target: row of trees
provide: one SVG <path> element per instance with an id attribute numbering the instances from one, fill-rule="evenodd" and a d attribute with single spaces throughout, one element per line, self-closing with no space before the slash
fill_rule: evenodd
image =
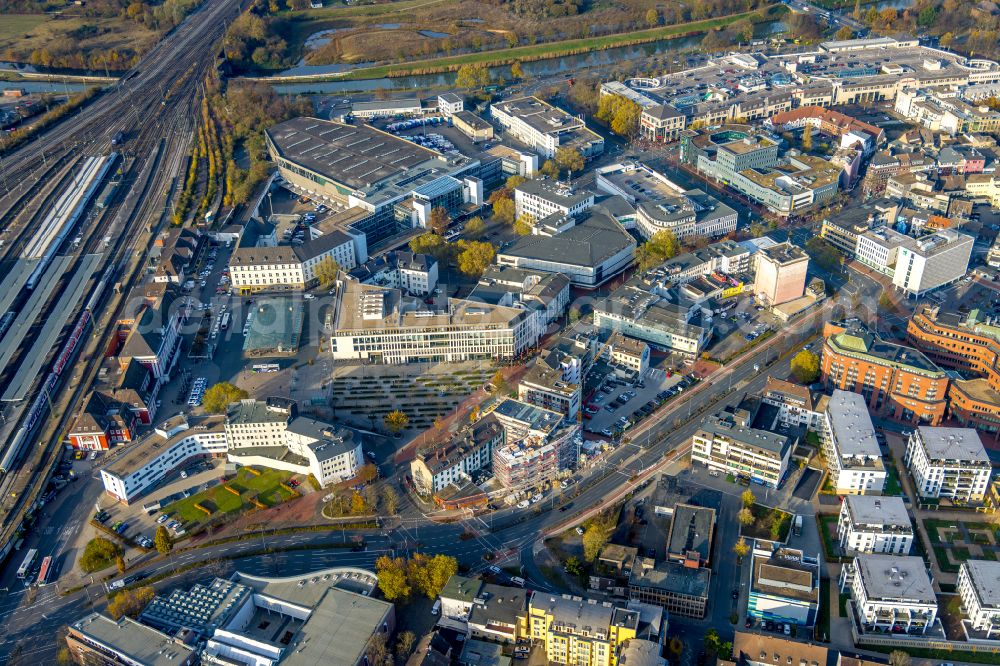
<path id="1" fill-rule="evenodd" d="M 496 253 L 496 247 L 492 244 L 487 242 L 463 239 L 451 244 L 435 232 L 426 232 L 410 241 L 409 246 L 412 252 L 427 254 L 434 257 L 440 262 L 444 263 L 455 262 L 460 272 L 469 277 L 479 277 L 493 261 Z"/>
<path id="2" fill-rule="evenodd" d="M 642 110 L 637 103 L 623 96 L 617 95 L 604 95 L 600 97 L 595 115 L 596 119 L 606 124 L 614 133 L 631 140 L 638 134 L 640 119 Z"/>

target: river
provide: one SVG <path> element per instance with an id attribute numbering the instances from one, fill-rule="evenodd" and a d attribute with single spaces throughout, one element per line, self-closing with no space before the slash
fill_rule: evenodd
<path id="1" fill-rule="evenodd" d="M 702 34 L 663 40 L 642 44 L 619 47 L 522 63 L 522 68 L 526 75 L 532 77 L 543 77 L 572 72 L 582 69 L 609 65 L 671 52 L 681 52 L 696 48 L 703 38 Z M 275 91 L 284 94 L 325 94 L 345 92 L 370 91 L 381 89 L 402 90 L 454 86 L 456 72 L 444 72 L 436 74 L 372 79 L 274 84 Z M 756 25 L 755 34 L 760 37 L 775 34 L 784 30 L 782 22 L 774 21 Z M 513 79 L 509 66 L 490 67 L 491 79 L 496 80 L 502 77 L 507 80 Z M 306 74 L 312 66 L 301 66 L 294 69 L 295 74 Z M 342 68 L 343 64 L 328 66 L 315 66 L 320 71 L 331 67 Z M 327 72 L 315 71 L 316 75 Z"/>

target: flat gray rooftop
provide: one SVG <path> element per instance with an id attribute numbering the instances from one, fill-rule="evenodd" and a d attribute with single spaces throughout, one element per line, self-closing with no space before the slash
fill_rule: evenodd
<path id="1" fill-rule="evenodd" d="M 97 613 L 93 613 L 70 625 L 73 629 L 99 645 L 107 646 L 125 655 L 135 663 L 140 663 L 149 666 L 169 666 L 184 662 L 193 656 L 194 650 L 178 642 L 158 631 L 126 617 L 117 622 L 106 616 Z"/>
<path id="2" fill-rule="evenodd" d="M 925 562 L 922 557 L 874 554 L 856 556 L 855 562 L 863 581 L 865 592 L 870 600 L 899 601 L 936 604 L 937 600 Z"/>
<path id="3" fill-rule="evenodd" d="M 0 284 L 0 315 L 6 313 L 15 299 L 21 292 L 38 263 L 39 259 L 28 259 L 20 258 L 8 268 L 4 266 L 5 272 L 3 280 Z"/>
<path id="4" fill-rule="evenodd" d="M 980 601 L 981 605 L 985 607 L 996 608 L 1000 607 L 1000 562 L 983 560 L 968 560 L 964 564 L 972 582 L 973 587 Z"/>
<path id="5" fill-rule="evenodd" d="M 933 460 L 957 460 L 989 464 L 989 458 L 979 435 L 975 429 L 969 428 L 957 428 L 922 426 L 918 428 L 919 436 L 928 457 Z"/>
<path id="6" fill-rule="evenodd" d="M 875 435 L 874 426 L 864 399 L 860 394 L 836 389 L 832 393 L 828 403 L 827 415 L 839 453 L 843 456 L 881 458 L 881 453 Z"/>
<path id="7" fill-rule="evenodd" d="M 854 525 L 877 525 L 889 527 L 908 527 L 912 530 L 910 517 L 902 497 L 861 495 L 846 495 L 845 500 Z"/>
<path id="8" fill-rule="evenodd" d="M 90 278 L 101 263 L 103 254 L 90 254 L 83 257 L 81 265 L 73 275 L 68 286 L 62 293 L 53 312 L 46 318 L 41 332 L 36 338 L 27 357 L 22 361 L 16 373 L 3 395 L 2 400 L 6 402 L 25 400 L 31 386 L 41 373 L 41 369 L 67 321 L 83 297 Z"/>

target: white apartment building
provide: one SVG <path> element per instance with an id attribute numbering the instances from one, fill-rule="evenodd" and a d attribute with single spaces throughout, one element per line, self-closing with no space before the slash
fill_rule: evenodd
<path id="1" fill-rule="evenodd" d="M 751 427 L 756 409 L 742 406 L 730 407 L 714 415 L 707 416 L 693 436 L 692 447 L 692 461 L 701 463 L 714 470 L 744 478 L 771 488 L 777 488 L 786 475 L 792 447 L 788 438 L 780 434 Z"/>
<path id="2" fill-rule="evenodd" d="M 572 364 L 566 364 L 564 358 L 556 351 L 546 351 L 539 355 L 521 378 L 518 385 L 518 400 L 538 407 L 558 412 L 570 418 L 576 418 L 580 413 L 582 398 L 582 385 L 579 380 L 574 381 L 572 377 L 580 375 L 579 367 Z"/>
<path id="3" fill-rule="evenodd" d="M 899 497 L 884 497 L 857 495 L 847 495 L 842 503 L 837 526 L 837 537 L 841 549 L 848 554 L 875 553 L 909 555 L 914 537 L 913 528 L 904 501 Z"/>
<path id="4" fill-rule="evenodd" d="M 229 461 L 246 466 L 256 465 L 314 476 L 322 487 L 353 478 L 364 461 L 361 443 L 350 430 L 324 422 L 298 415 L 295 401 L 278 398 L 269 398 L 265 400 L 247 399 L 231 405 L 226 418 L 225 430 L 229 441 Z"/>
<path id="5" fill-rule="evenodd" d="M 459 95 L 455 93 L 442 93 L 437 97 L 438 108 L 438 112 L 445 117 L 449 117 L 464 110 L 464 99 Z"/>
<path id="6" fill-rule="evenodd" d="M 350 235 L 339 231 L 335 231 L 297 245 L 281 244 L 253 244 L 253 237 L 247 233 L 230 257 L 229 267 L 231 287 L 238 294 L 248 294 L 262 291 L 283 290 L 301 290 L 315 282 L 317 267 L 326 260 L 334 260 L 342 271 L 349 271 L 357 266 L 356 239 Z"/>
<path id="7" fill-rule="evenodd" d="M 1000 562 L 983 560 L 969 560 L 962 563 L 959 574 L 957 588 L 962 604 L 962 612 L 973 630 L 986 633 L 987 640 L 993 638 L 993 632 L 1000 631 Z"/>
<path id="8" fill-rule="evenodd" d="M 858 236 L 856 256 L 860 262 L 892 278 L 894 288 L 913 296 L 918 297 L 931 290 L 956 281 L 966 275 L 975 239 L 967 234 L 947 229 L 916 239 L 888 228 L 865 231 Z"/>
<path id="9" fill-rule="evenodd" d="M 193 421 L 193 428 L 183 419 L 172 418 L 127 448 L 125 453 L 114 459 L 99 471 L 106 492 L 118 501 L 129 504 L 157 484 L 169 473 L 190 463 L 193 459 L 225 456 L 227 449 L 227 439 L 221 416 Z"/>
<path id="10" fill-rule="evenodd" d="M 935 623 L 937 614 L 937 600 L 925 562 L 920 557 L 879 554 L 859 555 L 851 562 L 844 565 L 839 582 L 841 592 L 849 592 L 854 606 L 866 632 L 877 630 L 888 632 L 897 627 L 910 634 L 923 634 Z"/>
<path id="11" fill-rule="evenodd" d="M 493 448 L 503 443 L 504 430 L 493 415 L 486 415 L 463 429 L 441 446 L 418 451 L 410 465 L 410 473 L 415 487 L 424 495 L 438 494 L 450 485 L 460 486 L 471 478 L 472 474 L 490 466 Z"/>
<path id="12" fill-rule="evenodd" d="M 984 497 L 990 480 L 992 465 L 976 429 L 920 426 L 911 433 L 908 440 L 904 461 L 913 479 L 917 491 L 921 497 L 938 498 L 943 497 L 968 502 L 980 502 Z"/>
<path id="13" fill-rule="evenodd" d="M 817 406 L 809 389 L 803 386 L 769 376 L 761 396 L 763 402 L 778 408 L 778 419 L 780 424 L 785 427 L 804 427 L 811 430 L 819 430 L 824 421 L 824 414 Z"/>
<path id="14" fill-rule="evenodd" d="M 346 282 L 339 291 L 335 314 L 335 328 L 330 340 L 330 350 L 334 359 L 393 364 L 416 361 L 443 362 L 493 358 L 504 359 L 514 357 L 537 344 L 539 332 L 532 324 L 534 320 L 525 310 L 450 297 L 445 310 L 433 310 L 418 299 L 405 298 L 398 290 Z"/>
<path id="15" fill-rule="evenodd" d="M 348 277 L 365 284 L 402 289 L 409 294 L 420 296 L 429 295 L 437 286 L 439 274 L 438 262 L 431 256 L 424 254 L 415 254 L 407 250 L 395 250 L 370 259 L 347 273 Z"/>
<path id="16" fill-rule="evenodd" d="M 832 483 L 838 494 L 882 494 L 886 480 L 887 473 L 881 459 L 881 453 L 875 435 L 874 427 L 863 396 L 857 393 L 834 389 L 825 409 L 822 444 Z"/>
<path id="17" fill-rule="evenodd" d="M 594 193 L 586 190 L 578 190 L 569 185 L 557 181 L 547 180 L 529 180 L 514 188 L 514 199 L 517 216 L 530 215 L 538 222 L 552 214 L 562 217 L 579 215 L 593 206 L 595 199 Z"/>
<path id="18" fill-rule="evenodd" d="M 600 155 L 604 149 L 604 142 L 602 137 L 587 128 L 583 120 L 573 116 L 535 97 L 523 97 L 504 101 L 491 105 L 491 116 L 511 137 L 534 150 L 545 158 L 552 158 L 560 147 L 566 147 L 576 150 L 586 159 Z"/>

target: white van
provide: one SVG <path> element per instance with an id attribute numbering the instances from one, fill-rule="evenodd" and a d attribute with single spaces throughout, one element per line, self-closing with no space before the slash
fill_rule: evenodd
<path id="1" fill-rule="evenodd" d="M 440 599 L 436 600 L 430 612 L 434 615 L 438 615 L 440 611 L 441 603 Z"/>

